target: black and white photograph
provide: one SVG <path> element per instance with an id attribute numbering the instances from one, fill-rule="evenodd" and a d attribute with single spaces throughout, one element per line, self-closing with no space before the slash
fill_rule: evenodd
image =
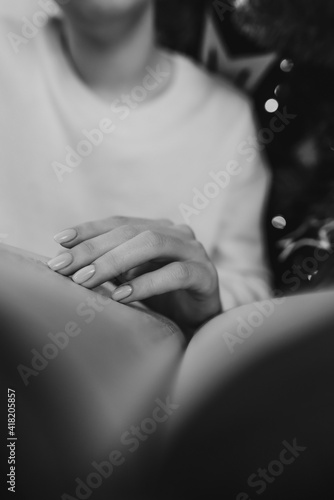
<path id="1" fill-rule="evenodd" d="M 334 500 L 334 2 L 330 0 L 0 0 L 0 326 L 1 500 Z"/>

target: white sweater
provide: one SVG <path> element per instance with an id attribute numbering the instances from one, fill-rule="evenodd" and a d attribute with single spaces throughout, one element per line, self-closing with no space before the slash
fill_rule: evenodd
<path id="1" fill-rule="evenodd" d="M 135 109 L 120 103 L 104 103 L 75 74 L 63 51 L 56 22 L 51 22 L 35 31 L 23 28 L 22 15 L 17 14 L 0 18 L 0 65 L 1 69 L 0 90 L 0 236 L 6 243 L 51 256 L 58 250 L 52 236 L 61 230 L 82 222 L 118 215 L 152 218 L 168 218 L 177 223 L 189 223 L 215 263 L 220 274 L 222 299 L 224 310 L 269 295 L 269 276 L 264 255 L 261 231 L 261 219 L 269 175 L 255 148 L 247 146 L 248 138 L 256 136 L 250 106 L 246 99 L 221 80 L 214 79 L 182 56 L 173 55 L 175 71 L 173 81 L 159 98 L 145 101 L 145 95 L 160 77 L 157 68 L 148 69 L 144 87 L 134 92 Z"/>

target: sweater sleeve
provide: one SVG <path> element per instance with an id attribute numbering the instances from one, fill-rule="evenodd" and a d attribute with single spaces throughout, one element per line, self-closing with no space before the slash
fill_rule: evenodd
<path id="1" fill-rule="evenodd" d="M 222 212 L 213 259 L 219 274 L 222 305 L 225 311 L 237 306 L 264 299 L 270 296 L 270 273 L 267 264 L 263 233 L 263 213 L 270 180 L 269 171 L 265 164 L 265 160 L 260 151 L 264 147 L 257 140 L 260 131 L 255 127 L 251 110 L 247 103 L 243 108 L 243 114 L 238 121 L 238 129 L 235 146 L 236 154 L 232 166 L 230 182 L 221 208 Z"/>

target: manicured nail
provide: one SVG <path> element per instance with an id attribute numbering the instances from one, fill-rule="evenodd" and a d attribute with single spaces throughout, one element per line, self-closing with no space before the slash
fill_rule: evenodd
<path id="1" fill-rule="evenodd" d="M 55 241 L 60 244 L 67 243 L 71 241 L 77 237 L 77 231 L 74 229 L 67 229 L 55 235 L 54 238 Z"/>
<path id="2" fill-rule="evenodd" d="M 125 285 L 118 287 L 112 294 L 112 299 L 117 302 L 118 302 L 127 298 L 133 293 L 133 287 L 130 285 Z"/>
<path id="3" fill-rule="evenodd" d="M 48 265 L 52 270 L 57 271 L 61 270 L 71 264 L 73 260 L 73 258 L 72 254 L 68 253 L 64 253 L 52 259 L 47 263 Z"/>
<path id="4" fill-rule="evenodd" d="M 76 273 L 75 274 L 72 278 L 73 281 L 78 284 L 82 284 L 84 283 L 94 276 L 96 269 L 94 265 L 90 265 L 82 269 Z"/>

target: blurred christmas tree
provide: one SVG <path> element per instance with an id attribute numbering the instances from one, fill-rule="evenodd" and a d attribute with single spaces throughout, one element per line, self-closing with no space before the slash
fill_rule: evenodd
<path id="1" fill-rule="evenodd" d="M 293 292 L 312 287 L 316 281 L 310 277 L 320 271 L 317 277 L 331 275 L 334 284 L 334 273 L 326 272 L 334 255 L 334 31 L 334 0 L 209 0 L 157 0 L 157 22 L 160 42 L 171 49 L 179 51 L 203 61 L 210 70 L 222 73 L 251 95 L 254 100 L 259 120 L 258 136 L 259 148 L 266 151 L 273 174 L 273 185 L 266 220 L 270 259 L 275 275 L 276 287 L 287 292 Z M 283 127 L 277 125 L 276 116 L 283 117 Z M 284 220 L 287 224 L 276 224 L 277 220 Z M 298 290 L 293 284 L 298 281 Z"/>
<path id="2" fill-rule="evenodd" d="M 293 291 L 291 285 L 294 272 L 310 277 L 328 263 L 334 247 L 334 139 L 334 2 L 327 0 L 235 0 L 232 21 L 266 50 L 275 50 L 279 55 L 278 61 L 255 91 L 254 96 L 262 127 L 270 129 L 272 116 L 276 109 L 296 116 L 266 147 L 274 178 L 267 225 L 272 262 L 276 271 L 276 284 L 281 288 Z M 281 213 L 288 223 L 281 233 L 270 224 L 272 217 Z M 312 286 L 313 280 L 301 279 L 300 288 Z"/>

